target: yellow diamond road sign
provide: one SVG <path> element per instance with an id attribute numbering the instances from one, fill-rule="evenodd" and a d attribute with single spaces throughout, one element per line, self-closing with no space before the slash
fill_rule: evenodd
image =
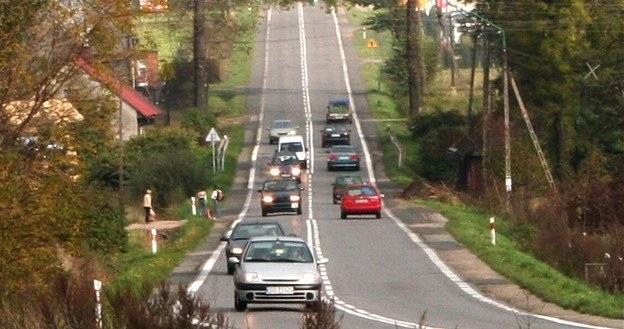
<path id="1" fill-rule="evenodd" d="M 377 48 L 378 46 L 376 40 L 372 39 L 369 39 L 367 42 L 367 47 L 370 48 Z"/>

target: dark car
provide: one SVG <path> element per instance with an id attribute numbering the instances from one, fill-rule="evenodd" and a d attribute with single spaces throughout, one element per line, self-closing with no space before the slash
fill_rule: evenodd
<path id="1" fill-rule="evenodd" d="M 221 240 L 226 242 L 225 252 L 227 264 L 227 270 L 228 274 L 233 274 L 236 267 L 236 263 L 232 261 L 232 257 L 238 258 L 239 260 L 246 245 L 250 238 L 260 236 L 284 236 L 285 234 L 281 225 L 277 222 L 240 222 L 234 226 L 231 230 L 222 235 Z"/>
<path id="2" fill-rule="evenodd" d="M 240 259 L 235 258 L 231 259 L 238 264 L 233 277 L 234 291 L 234 306 L 237 311 L 244 311 L 250 303 L 280 304 L 285 303 L 290 304 L 294 303 L 303 304 L 309 307 L 316 307 L 322 299 L 321 293 L 323 282 L 318 265 L 328 263 L 327 259 L 316 260 L 312 251 L 304 239 L 293 237 L 256 237 L 250 239 Z"/>
<path id="3" fill-rule="evenodd" d="M 355 184 L 347 187 L 341 199 L 341 219 L 346 219 L 348 215 L 357 215 L 374 214 L 376 218 L 381 218 L 382 200 L 383 196 L 374 184 L 367 183 L 362 184 Z"/>
<path id="4" fill-rule="evenodd" d="M 262 212 L 262 216 L 266 216 L 270 213 L 281 212 L 295 212 L 299 215 L 302 214 L 302 203 L 301 192 L 303 189 L 297 181 L 292 179 L 269 179 L 263 183 L 263 187 L 257 191 L 260 193 L 260 200 Z"/>
<path id="5" fill-rule="evenodd" d="M 345 189 L 350 185 L 357 184 L 363 184 L 363 179 L 358 175 L 340 175 L 335 178 L 334 184 L 333 182 L 332 187 L 332 192 L 333 204 L 337 204 L 341 199 Z"/>
<path id="6" fill-rule="evenodd" d="M 360 170 L 360 153 L 356 149 L 356 148 L 350 145 L 335 145 L 330 148 L 327 152 L 328 153 L 327 162 L 327 170 L 329 171 L 337 169 L 343 169 Z"/>
<path id="7" fill-rule="evenodd" d="M 329 101 L 327 108 L 326 121 L 327 124 L 338 122 L 348 123 L 352 123 L 351 112 L 348 99 L 335 99 Z"/>
<path id="8" fill-rule="evenodd" d="M 321 131 L 321 143 L 323 148 L 334 145 L 350 145 L 350 136 L 351 130 L 341 125 L 326 125 Z"/>
<path id="9" fill-rule="evenodd" d="M 269 177 L 274 178 L 288 178 L 298 180 L 296 181 L 301 182 L 301 164 L 298 158 L 296 153 L 287 151 L 275 151 L 273 156 L 270 162 L 268 163 Z"/>

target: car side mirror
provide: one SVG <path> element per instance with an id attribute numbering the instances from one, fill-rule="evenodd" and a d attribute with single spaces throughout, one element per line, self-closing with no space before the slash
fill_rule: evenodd
<path id="1" fill-rule="evenodd" d="M 231 231 L 228 231 L 223 233 L 220 239 L 222 241 L 228 241 L 231 235 Z"/>
<path id="2" fill-rule="evenodd" d="M 262 192 L 262 189 L 259 189 L 256 191 L 261 192 Z"/>
<path id="3" fill-rule="evenodd" d="M 384 193 L 380 194 L 381 198 L 384 198 L 386 196 L 383 194 Z"/>
<path id="4" fill-rule="evenodd" d="M 326 258 L 321 258 L 323 259 L 319 259 L 317 262 L 317 265 L 323 265 L 328 263 L 330 261 Z"/>
<path id="5" fill-rule="evenodd" d="M 305 189 L 302 187 L 299 188 L 301 192 L 302 191 Z"/>

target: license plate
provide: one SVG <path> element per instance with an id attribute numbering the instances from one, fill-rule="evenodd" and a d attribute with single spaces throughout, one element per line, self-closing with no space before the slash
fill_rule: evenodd
<path id="1" fill-rule="evenodd" d="M 357 203 L 368 203 L 368 200 L 364 199 L 358 199 L 354 201 Z"/>
<path id="2" fill-rule="evenodd" d="M 266 294 L 271 295 L 292 295 L 294 292 L 294 287 L 290 286 L 283 286 L 285 287 L 277 286 L 271 286 L 266 288 Z"/>
<path id="3" fill-rule="evenodd" d="M 340 134 L 331 134 L 331 137 L 340 137 Z"/>
<path id="4" fill-rule="evenodd" d="M 299 205 L 298 203 L 291 203 L 291 208 L 296 209 L 300 206 Z"/>
<path id="5" fill-rule="evenodd" d="M 349 160 L 349 157 L 347 156 L 341 156 L 340 155 L 339 160 Z"/>

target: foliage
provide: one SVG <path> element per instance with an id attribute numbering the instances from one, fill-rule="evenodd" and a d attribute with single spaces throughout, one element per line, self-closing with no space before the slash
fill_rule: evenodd
<path id="1" fill-rule="evenodd" d="M 210 168 L 206 165 L 209 161 L 209 149 L 199 147 L 196 141 L 196 134 L 188 130 L 177 128 L 165 128 L 156 130 L 152 130 L 143 135 L 135 137 L 126 143 L 127 165 L 126 169 L 128 177 L 127 185 L 133 195 L 142 195 L 145 190 L 149 188 L 154 191 L 154 203 L 156 208 L 166 208 L 170 205 L 183 200 L 189 195 L 193 195 L 199 190 L 211 185 Z"/>
<path id="2" fill-rule="evenodd" d="M 465 117 L 455 110 L 449 110 L 445 111 L 439 110 L 435 112 L 427 112 L 418 116 L 417 120 L 413 121 L 411 130 L 415 138 L 419 141 L 420 147 L 420 163 L 421 167 L 415 170 L 429 180 L 438 182 L 443 181 L 448 183 L 456 180 L 457 171 L 456 160 L 453 154 L 449 154 L 448 148 L 457 147 L 456 143 L 465 139 L 465 128 L 466 121 Z"/>

